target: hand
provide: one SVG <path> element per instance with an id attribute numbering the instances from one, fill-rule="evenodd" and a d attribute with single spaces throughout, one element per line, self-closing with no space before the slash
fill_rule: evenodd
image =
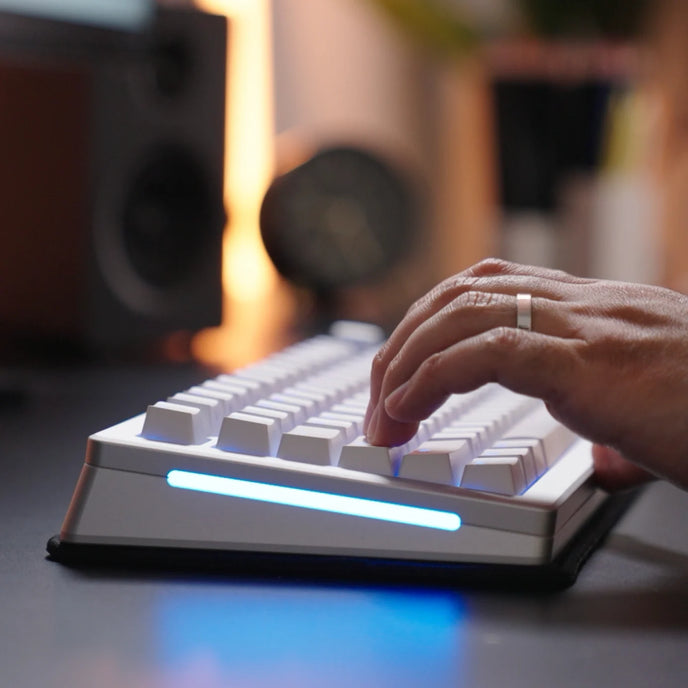
<path id="1" fill-rule="evenodd" d="M 657 287 L 574 277 L 562 272 L 488 259 L 445 281 L 414 304 L 375 358 L 371 375 L 371 397 L 364 431 L 372 444 L 395 445 L 405 442 L 417 431 L 418 424 L 455 392 L 467 392 L 488 382 L 497 382 L 514 391 L 543 399 L 552 415 L 577 433 L 599 445 L 594 450 L 596 474 L 604 487 L 621 489 L 658 475 L 688 489 L 688 296 Z M 516 329 L 516 293 L 532 294 L 532 330 Z"/>

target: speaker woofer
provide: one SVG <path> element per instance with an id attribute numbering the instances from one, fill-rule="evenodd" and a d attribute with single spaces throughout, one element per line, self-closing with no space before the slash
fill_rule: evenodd
<path id="1" fill-rule="evenodd" d="M 125 201 L 122 227 L 124 248 L 133 270 L 143 281 L 154 288 L 167 289 L 184 283 L 194 272 L 211 235 L 215 236 L 214 207 L 202 169 L 188 152 L 182 149 L 170 148 L 158 152 L 149 158 L 135 177 Z"/>

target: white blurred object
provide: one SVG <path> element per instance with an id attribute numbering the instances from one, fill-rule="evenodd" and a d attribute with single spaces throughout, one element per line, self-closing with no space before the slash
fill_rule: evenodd
<path id="1" fill-rule="evenodd" d="M 518 263 L 550 267 L 560 267 L 559 260 L 559 249 L 562 237 L 557 228 L 556 215 L 535 210 L 509 211 L 502 220 L 500 241 L 501 245 L 500 253 L 501 257 Z"/>
<path id="2" fill-rule="evenodd" d="M 465 17 L 468 22 L 483 34 L 487 35 L 504 34 L 522 22 L 522 12 L 520 7 L 511 0 L 439 0 L 439 5 L 444 6 L 450 11 L 454 12 L 461 17 Z"/>
<path id="3" fill-rule="evenodd" d="M 601 175 L 597 181 L 592 202 L 592 230 L 590 234 L 590 275 L 595 277 L 645 283 L 657 283 L 660 279 L 662 261 L 658 219 L 659 213 L 657 198 L 645 174 L 629 172 L 620 172 Z"/>
<path id="4" fill-rule="evenodd" d="M 305 138 L 305 143 L 314 148 L 338 142 L 356 143 L 379 149 L 416 168 L 427 167 L 428 137 L 424 63 L 412 44 L 374 4 L 347 0 L 319 0 L 315 2 L 288 0 L 272 0 L 274 48 L 276 133 L 293 132 Z"/>

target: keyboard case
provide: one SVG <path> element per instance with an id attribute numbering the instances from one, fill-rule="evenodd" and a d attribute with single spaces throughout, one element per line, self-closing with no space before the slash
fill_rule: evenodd
<path id="1" fill-rule="evenodd" d="M 218 442 L 217 430 L 198 444 L 183 444 L 149 436 L 144 413 L 89 437 L 85 462 L 59 536 L 50 539 L 47 550 L 54 559 L 70 564 L 133 563 L 167 567 L 183 565 L 241 573 L 266 571 L 276 575 L 360 576 L 444 581 L 463 583 L 535 584 L 556 587 L 572 584 L 584 560 L 626 506 L 631 495 L 611 497 L 593 485 L 589 443 L 576 439 L 546 471 L 520 494 L 505 495 L 346 468 L 231 451 Z M 177 477 L 204 481 L 202 485 L 176 484 Z M 354 347 L 357 356 L 366 344 L 359 342 Z M 414 520 L 429 515 L 431 522 Z"/>

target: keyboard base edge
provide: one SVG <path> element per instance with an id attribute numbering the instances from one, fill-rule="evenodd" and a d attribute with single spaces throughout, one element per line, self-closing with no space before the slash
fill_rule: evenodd
<path id="1" fill-rule="evenodd" d="M 550 592 L 567 588 L 575 582 L 583 565 L 636 497 L 638 490 L 611 495 L 574 538 L 552 562 L 540 565 L 461 563 L 307 554 L 289 554 L 165 547 L 89 544 L 65 542 L 55 535 L 47 543 L 48 559 L 72 568 L 106 572 L 112 570 L 146 571 L 161 574 L 175 573 L 217 575 L 240 579 L 249 577 L 270 581 L 335 582 L 356 582 L 466 588 L 485 588 Z"/>

